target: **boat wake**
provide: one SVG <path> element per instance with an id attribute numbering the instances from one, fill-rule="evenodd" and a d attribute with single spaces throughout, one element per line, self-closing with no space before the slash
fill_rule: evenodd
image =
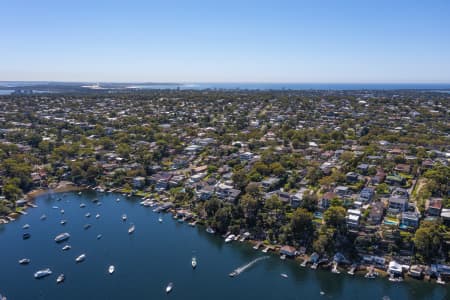
<path id="1" fill-rule="evenodd" d="M 270 257 L 268 256 L 261 256 L 263 257 L 259 257 L 244 265 L 240 267 L 239 267 L 230 273 L 229 276 L 233 277 L 238 275 L 245 271 L 245 270 L 249 268 L 258 262 L 262 260 L 267 259 Z"/>

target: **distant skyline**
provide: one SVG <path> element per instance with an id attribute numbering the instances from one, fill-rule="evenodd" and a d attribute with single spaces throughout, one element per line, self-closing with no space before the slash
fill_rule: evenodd
<path id="1" fill-rule="evenodd" d="M 16 0 L 4 2 L 0 11 L 0 81 L 157 82 L 232 82 L 349 83 L 450 83 L 450 0 L 417 1 L 413 0 L 377 1 L 344 0 L 340 1 L 252 1 L 194 1 L 86 1 Z"/>

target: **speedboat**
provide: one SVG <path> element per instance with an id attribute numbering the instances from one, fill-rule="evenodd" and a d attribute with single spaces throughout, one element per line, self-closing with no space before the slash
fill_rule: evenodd
<path id="1" fill-rule="evenodd" d="M 83 208 L 87 206 L 83 203 L 81 203 L 80 206 L 80 208 Z"/>
<path id="2" fill-rule="evenodd" d="M 128 233 L 131 234 L 135 231 L 135 226 L 133 223 L 129 229 L 128 228 Z"/>
<path id="3" fill-rule="evenodd" d="M 60 212 L 62 214 L 66 213 L 65 212 L 64 209 L 61 209 Z"/>
<path id="4" fill-rule="evenodd" d="M 127 220 L 127 215 L 125 214 L 122 215 L 122 220 L 125 221 Z"/>
<path id="5" fill-rule="evenodd" d="M 32 236 L 31 235 L 30 233 L 24 233 L 22 237 L 24 240 L 27 239 L 28 239 Z"/>
<path id="6" fill-rule="evenodd" d="M 172 291 L 173 287 L 174 286 L 172 282 L 170 282 L 167 286 L 165 290 L 167 292 L 165 293 L 170 293 Z"/>
<path id="7" fill-rule="evenodd" d="M 60 223 L 61 225 L 65 225 L 67 222 L 67 220 L 61 220 Z"/>
<path id="8" fill-rule="evenodd" d="M 64 274 L 60 274 L 57 278 L 56 281 L 58 284 L 63 282 L 65 280 L 65 276 Z"/>
<path id="9" fill-rule="evenodd" d="M 47 217 L 44 213 L 40 218 L 40 220 L 45 220 Z"/>
<path id="10" fill-rule="evenodd" d="M 101 239 L 102 237 L 102 235 L 100 234 L 97 235 L 97 240 Z"/>
<path id="11" fill-rule="evenodd" d="M 89 229 L 91 226 L 91 224 L 85 224 L 84 227 L 85 230 Z"/>
<path id="12" fill-rule="evenodd" d="M 63 249 L 61 250 L 66 251 L 71 249 L 71 246 L 70 245 L 66 245 L 61 248 Z"/>
<path id="13" fill-rule="evenodd" d="M 86 256 L 86 254 L 82 254 L 78 256 L 75 260 L 77 263 L 83 262 L 85 260 Z"/>
<path id="14" fill-rule="evenodd" d="M 209 227 L 206 229 L 206 233 L 207 232 L 211 234 L 214 234 L 215 232 L 215 230 L 213 228 Z"/>
<path id="15" fill-rule="evenodd" d="M 85 217 L 88 218 L 92 215 L 88 212 L 88 213 L 85 214 Z"/>
<path id="16" fill-rule="evenodd" d="M 192 259 L 191 264 L 193 269 L 195 269 L 197 265 L 197 262 L 196 257 L 192 257 Z"/>
<path id="17" fill-rule="evenodd" d="M 54 241 L 58 243 L 68 240 L 70 238 L 70 234 L 66 232 L 64 233 L 62 233 L 56 236 L 54 240 L 56 240 Z"/>
<path id="18" fill-rule="evenodd" d="M 230 277 L 233 277 L 239 274 L 238 273 L 237 271 L 233 271 L 230 273 L 229 274 Z"/>
<path id="19" fill-rule="evenodd" d="M 95 217 L 97 218 L 95 219 L 99 219 L 100 218 L 100 214 L 97 213 Z"/>
<path id="20" fill-rule="evenodd" d="M 235 236 L 234 234 L 230 234 L 225 240 L 226 243 L 228 243 L 234 240 Z"/>
<path id="21" fill-rule="evenodd" d="M 24 259 L 20 259 L 19 262 L 18 260 L 19 264 L 26 265 L 30 263 L 32 261 L 28 258 L 22 258 Z"/>
<path id="22" fill-rule="evenodd" d="M 27 229 L 31 226 L 28 224 L 26 224 L 22 226 L 23 229 Z M 0 300 L 1 300 L 1 299 L 0 298 Z"/>
<path id="23" fill-rule="evenodd" d="M 288 275 L 284 273 L 279 274 L 282 276 L 280 277 L 287 278 L 288 278 Z"/>
<path id="24" fill-rule="evenodd" d="M 116 202 L 119 202 L 120 200 L 120 198 L 118 198 L 117 197 Z"/>
<path id="25" fill-rule="evenodd" d="M 115 270 L 115 266 L 114 265 L 110 265 L 108 269 L 108 273 L 111 274 L 113 274 Z"/>
<path id="26" fill-rule="evenodd" d="M 41 278 L 48 276 L 52 274 L 52 271 L 48 268 L 40 270 L 35 273 L 34 274 L 34 278 L 38 279 Z"/>
<path id="27" fill-rule="evenodd" d="M 159 217 L 158 220 L 161 224 L 163 221 L 162 217 Z"/>

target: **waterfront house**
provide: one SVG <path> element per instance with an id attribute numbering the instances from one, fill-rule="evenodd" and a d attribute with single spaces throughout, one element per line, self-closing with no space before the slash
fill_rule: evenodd
<path id="1" fill-rule="evenodd" d="M 288 257 L 295 257 L 297 253 L 296 248 L 295 248 L 291 246 L 285 245 L 286 246 L 282 246 L 280 250 L 280 254 L 285 255 Z"/>
<path id="2" fill-rule="evenodd" d="M 268 191 L 276 187 L 280 181 L 281 180 L 275 177 L 271 177 L 266 179 L 261 182 L 261 185 L 265 191 Z"/>
<path id="3" fill-rule="evenodd" d="M 390 274 L 397 275 L 402 275 L 403 273 L 402 265 L 398 263 L 395 261 L 390 261 L 388 267 L 388 271 Z"/>
<path id="4" fill-rule="evenodd" d="M 138 177 L 134 177 L 133 180 L 133 187 L 136 188 L 140 188 L 144 187 L 146 179 L 144 178 L 146 177 L 139 176 Z"/>

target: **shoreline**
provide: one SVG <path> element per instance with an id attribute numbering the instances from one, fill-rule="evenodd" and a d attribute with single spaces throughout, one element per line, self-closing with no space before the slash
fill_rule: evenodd
<path id="1" fill-rule="evenodd" d="M 53 188 L 40 189 L 35 189 L 27 193 L 24 198 L 28 200 L 27 205 L 22 209 L 25 210 L 28 208 L 33 207 L 33 203 L 36 198 L 45 194 L 54 193 L 77 192 L 87 190 L 98 192 L 97 188 L 86 186 L 79 186 L 69 182 L 60 182 Z M 256 244 L 261 244 L 255 252 L 262 251 L 259 249 L 267 247 L 272 254 L 279 256 L 281 245 L 269 245 L 261 241 L 251 239 L 247 239 L 241 242 L 253 248 Z M 431 283 L 436 284 L 437 280 L 424 276 L 421 279 L 412 277 L 406 272 L 402 275 L 403 281 L 413 282 L 417 281 L 427 283 Z M 364 276 L 370 266 L 363 264 L 359 264 L 353 275 L 348 276 Z M 290 258 L 285 258 L 301 264 L 309 259 L 310 254 L 303 254 Z M 374 269 L 378 274 L 378 278 L 388 279 L 390 274 L 386 270 L 375 267 Z M 21 213 L 13 213 L 4 217 L 9 219 L 9 222 L 3 223 L 6 224 L 15 220 Z M 349 268 L 341 266 L 337 269 L 341 272 L 336 275 L 344 274 L 348 274 Z M 325 271 L 329 271 L 329 265 L 319 264 L 317 270 Z M 165 211 L 172 216 L 176 216 L 177 210 L 173 208 Z M 201 219 L 191 218 L 195 221 L 199 222 L 200 227 L 206 228 Z M 306 266 L 298 265 L 299 268 L 304 269 L 311 269 L 310 263 L 305 265 Z M 120 188 L 109 191 L 113 193 L 123 194 Z M 144 196 L 132 195 L 136 197 L 144 199 Z M 213 235 L 221 238 L 221 235 L 214 233 Z M 154 199 L 157 203 L 162 203 L 162 201 Z M 316 269 L 312 269 L 313 272 Z"/>

